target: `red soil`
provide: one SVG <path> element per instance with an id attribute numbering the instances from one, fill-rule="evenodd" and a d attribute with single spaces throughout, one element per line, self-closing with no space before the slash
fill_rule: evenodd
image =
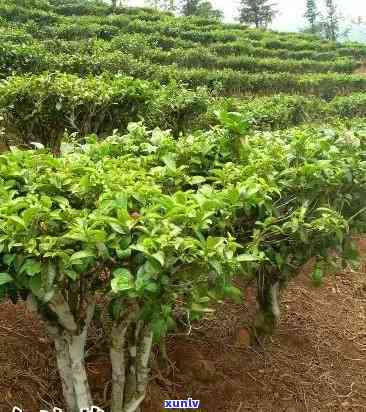
<path id="1" fill-rule="evenodd" d="M 280 326 L 274 336 L 262 345 L 255 344 L 249 345 L 247 330 L 253 315 L 252 293 L 248 289 L 243 305 L 225 304 L 219 307 L 215 316 L 192 326 L 192 332 L 188 335 L 183 331 L 168 339 L 168 353 L 173 367 L 169 374 L 160 373 L 155 368 L 143 412 L 163 411 L 163 399 L 185 399 L 189 397 L 201 400 L 201 411 L 217 412 L 270 411 L 276 412 L 327 411 L 366 411 L 366 281 L 364 268 L 358 272 L 345 272 L 329 278 L 321 288 L 313 288 L 305 272 L 292 283 L 283 298 L 283 318 Z M 38 412 L 41 408 L 51 410 L 51 406 L 63 407 L 52 344 L 46 336 L 42 323 L 27 313 L 23 304 L 15 306 L 8 302 L 0 305 L 0 412 L 8 412 L 16 405 L 23 408 L 23 412 Z M 88 370 L 91 384 L 96 395 L 96 404 L 108 410 L 106 401 L 109 388 L 109 367 L 107 354 L 98 343 L 104 336 L 95 328 L 89 341 Z M 366 251 L 366 241 L 362 245 Z"/>

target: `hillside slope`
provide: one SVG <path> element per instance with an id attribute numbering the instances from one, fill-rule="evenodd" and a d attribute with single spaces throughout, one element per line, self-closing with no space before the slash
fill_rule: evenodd
<path id="1" fill-rule="evenodd" d="M 37 72 L 58 70 L 81 75 L 107 73 L 120 73 L 150 80 L 154 79 L 164 82 L 172 80 L 182 81 L 191 87 L 206 86 L 223 94 L 271 94 L 280 92 L 314 94 L 326 97 L 340 93 L 344 94 L 365 89 L 365 80 L 352 74 L 366 54 L 366 46 L 355 43 L 344 44 L 328 42 L 309 35 L 260 31 L 236 24 L 221 24 L 214 20 L 195 18 L 178 18 L 150 10 L 128 8 L 118 9 L 113 15 L 108 7 L 72 4 L 65 2 L 65 6 L 54 6 L 39 0 L 37 9 L 20 7 L 16 1 L 2 0 L 0 4 L 0 35 L 1 43 L 0 74 Z"/>
<path id="2" fill-rule="evenodd" d="M 237 24 L 222 24 L 216 21 L 199 18 L 178 18 L 148 9 L 121 8 L 112 13 L 111 8 L 98 2 L 80 2 L 34 0 L 24 3 L 19 0 L 0 0 L 0 77 L 10 80 L 0 83 L 0 109 L 3 114 L 2 124 L 6 132 L 7 145 L 16 144 L 27 145 L 36 140 L 57 151 L 65 129 L 82 136 L 93 132 L 101 136 L 110 134 L 114 129 L 124 130 L 128 122 L 143 118 L 147 126 L 173 129 L 175 135 L 188 130 L 206 129 L 218 123 L 214 112 L 222 109 L 244 113 L 249 122 L 257 129 L 273 129 L 289 127 L 307 122 L 332 122 L 335 118 L 348 119 L 365 116 L 366 110 L 366 77 L 356 73 L 366 55 L 366 46 L 355 43 L 344 44 L 325 41 L 310 35 L 256 30 Z M 125 76 L 132 76 L 135 80 L 128 80 Z M 82 88 L 86 88 L 90 91 L 86 95 Z M 60 71 L 65 75 L 53 75 Z"/>

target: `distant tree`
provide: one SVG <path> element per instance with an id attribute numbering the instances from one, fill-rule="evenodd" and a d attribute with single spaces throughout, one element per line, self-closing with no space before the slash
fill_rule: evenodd
<path id="1" fill-rule="evenodd" d="M 52 4 L 52 2 L 49 2 L 46 0 L 16 0 L 16 3 L 15 1 L 16 6 L 28 8 L 35 8 L 39 9 L 46 10 L 50 9 L 50 3 Z"/>
<path id="2" fill-rule="evenodd" d="M 274 3 L 270 3 L 269 0 L 241 0 L 240 14 L 239 21 L 243 23 L 254 24 L 258 28 L 267 28 L 274 18 L 277 13 Z"/>
<path id="3" fill-rule="evenodd" d="M 359 21 L 354 22 L 352 33 L 353 35 L 353 39 L 363 43 L 366 43 L 366 20 L 360 19 L 357 20 Z"/>
<path id="4" fill-rule="evenodd" d="M 317 8 L 316 0 L 306 0 L 306 11 L 304 15 L 304 16 L 307 20 L 309 24 L 309 31 L 313 33 L 315 33 L 320 30 L 319 29 L 319 25 L 318 18 L 320 15 Z"/>
<path id="5" fill-rule="evenodd" d="M 323 18 L 323 22 L 322 23 L 324 36 L 329 40 L 336 41 L 340 34 L 340 24 L 342 17 L 338 10 L 337 4 L 336 4 L 335 0 L 325 0 L 326 14 Z"/>
<path id="6" fill-rule="evenodd" d="M 199 4 L 201 0 L 184 0 L 182 4 L 182 6 L 181 11 L 184 16 L 188 16 L 197 15 L 198 9 Z"/>
<path id="7" fill-rule="evenodd" d="M 219 20 L 223 19 L 223 13 L 220 9 L 215 9 L 210 1 L 194 0 L 184 0 L 181 9 L 182 14 L 185 16 L 198 16 L 202 17 L 219 19 Z"/>
<path id="8" fill-rule="evenodd" d="M 166 11 L 175 12 L 177 8 L 176 1 L 174 0 L 163 0 L 162 3 L 162 9 Z"/>
<path id="9" fill-rule="evenodd" d="M 218 20 L 222 20 L 224 16 L 223 12 L 219 9 L 215 9 L 209 1 L 203 1 L 201 2 L 200 2 L 197 8 L 197 15 L 202 17 L 218 19 Z"/>
<path id="10" fill-rule="evenodd" d="M 353 25 L 357 26 L 360 31 L 360 32 L 363 36 L 366 35 L 366 18 L 361 16 L 357 16 L 357 17 L 352 19 L 351 22 Z"/>
<path id="11" fill-rule="evenodd" d="M 357 16 L 357 17 L 352 19 L 352 23 L 358 25 L 366 25 L 366 18 L 361 16 Z"/>
<path id="12" fill-rule="evenodd" d="M 157 10 L 161 8 L 160 0 L 147 0 L 146 3 L 147 6 Z"/>
<path id="13" fill-rule="evenodd" d="M 125 3 L 125 0 L 111 0 L 112 5 L 113 9 L 117 9 L 115 8 L 120 7 Z"/>

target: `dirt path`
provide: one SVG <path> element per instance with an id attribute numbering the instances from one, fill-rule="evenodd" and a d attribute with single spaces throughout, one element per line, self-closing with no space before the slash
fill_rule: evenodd
<path id="1" fill-rule="evenodd" d="M 324 287 L 316 289 L 310 286 L 306 273 L 299 277 L 290 287 L 283 299 L 284 315 L 279 330 L 264 346 L 247 346 L 246 325 L 252 315 L 252 298 L 249 290 L 244 305 L 225 304 L 219 310 L 216 318 L 202 323 L 205 327 L 194 326 L 192 334 L 170 337 L 168 347 L 169 356 L 176 366 L 174 372 L 165 377 L 155 371 L 143 412 L 163 411 L 162 403 L 164 399 L 185 399 L 189 397 L 201 400 L 201 410 L 210 412 L 279 411 L 297 412 L 306 411 L 366 411 L 366 286 L 365 269 L 355 274 L 344 273 L 328 279 Z M 42 325 L 30 316 L 22 305 L 15 307 L 9 303 L 0 305 L 0 412 L 8 412 L 14 404 L 23 407 L 25 412 L 38 412 L 41 407 L 51 409 L 51 405 L 62 407 L 60 388 L 51 344 L 45 335 Z M 91 339 L 88 369 L 92 386 L 98 390 L 96 402 L 103 407 L 109 387 L 103 385 L 109 374 L 107 356 L 96 349 L 93 344 L 99 337 L 96 329 Z"/>

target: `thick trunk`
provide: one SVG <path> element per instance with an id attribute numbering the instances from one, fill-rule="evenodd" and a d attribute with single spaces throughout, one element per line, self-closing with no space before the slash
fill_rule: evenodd
<path id="1" fill-rule="evenodd" d="M 123 410 L 123 412 L 139 412 L 140 410 L 141 403 L 142 403 L 145 397 L 145 393 L 138 396 L 137 395 L 132 399 L 130 400 Z"/>
<path id="2" fill-rule="evenodd" d="M 272 334 L 279 322 L 281 313 L 280 308 L 280 285 L 278 280 L 269 275 L 261 278 L 258 281 L 258 290 L 257 299 L 259 307 L 259 311 L 256 320 L 255 326 L 258 335 L 267 335 Z"/>
<path id="3" fill-rule="evenodd" d="M 149 375 L 150 368 L 149 367 L 149 362 L 151 354 L 153 338 L 153 333 L 151 329 L 149 324 L 145 324 L 142 334 L 142 340 L 139 346 L 136 360 L 137 362 L 137 393 L 145 393 Z"/>
<path id="4" fill-rule="evenodd" d="M 280 285 L 278 281 L 276 283 L 272 285 L 270 289 L 271 291 L 271 303 L 272 313 L 276 324 L 278 324 L 280 320 L 281 313 L 280 306 Z"/>
<path id="5" fill-rule="evenodd" d="M 69 351 L 68 343 L 64 333 L 63 332 L 61 327 L 51 322 L 42 315 L 42 319 L 45 321 L 48 334 L 54 342 L 56 351 L 58 371 L 60 376 L 63 392 L 65 403 L 68 411 L 75 412 L 77 411 L 77 407 L 73 383 L 72 377 L 71 362 Z M 36 298 L 31 293 L 27 299 L 27 304 L 30 311 L 36 314 L 40 314 Z"/>
<path id="6" fill-rule="evenodd" d="M 92 405 L 92 401 L 91 394 L 87 378 L 84 359 L 85 353 L 85 343 L 84 332 L 80 335 L 69 335 L 67 339 L 68 343 L 71 364 L 72 378 L 75 394 L 76 403 L 77 407 L 76 410 L 79 411 L 85 408 L 90 408 Z"/>
<path id="7" fill-rule="evenodd" d="M 60 376 L 63 392 L 65 402 L 67 411 L 78 411 L 74 388 L 70 356 L 68 342 L 65 336 L 58 327 L 47 323 L 47 330 L 49 335 L 53 340 L 55 345 L 57 361 L 58 371 Z"/>
<path id="8" fill-rule="evenodd" d="M 123 409 L 126 380 L 126 371 L 128 360 L 125 353 L 126 347 L 126 336 L 131 320 L 131 315 L 120 322 L 115 322 L 112 328 L 111 335 L 111 344 L 110 355 L 112 370 L 112 389 L 111 412 L 121 412 Z"/>
<path id="9" fill-rule="evenodd" d="M 139 412 L 146 393 L 149 374 L 149 362 L 151 354 L 153 337 L 150 325 L 134 319 L 137 313 L 132 310 L 121 320 L 114 323 L 112 330 L 112 342 L 110 354 L 112 369 L 112 393 L 111 412 Z"/>
<path id="10" fill-rule="evenodd" d="M 85 347 L 88 329 L 94 314 L 95 308 L 95 303 L 93 302 L 88 307 L 84 327 L 79 335 L 68 334 L 68 340 L 72 374 L 77 407 L 79 411 L 85 408 L 90 408 L 93 404 L 85 366 Z"/>
<path id="11" fill-rule="evenodd" d="M 48 304 L 49 308 L 57 315 L 57 321 L 49 319 L 46 313 L 40 313 L 46 324 L 49 335 L 54 340 L 57 357 L 57 362 L 59 374 L 61 379 L 64 397 L 68 412 L 79 412 L 84 408 L 90 408 L 93 404 L 85 367 L 85 347 L 88 329 L 94 314 L 95 308 L 95 301 L 89 302 L 81 331 L 78 326 L 68 304 L 60 292 L 54 296 L 54 297 Z M 36 300 L 32 295 L 28 300 L 28 305 L 33 311 L 38 309 Z"/>
<path id="12" fill-rule="evenodd" d="M 142 331 L 141 336 L 138 343 L 134 369 L 136 374 L 136 390 L 132 397 L 125 403 L 124 407 L 123 412 L 138 412 L 143 401 L 146 395 L 146 391 L 148 383 L 149 373 L 149 362 L 151 354 L 153 338 L 153 334 L 151 328 L 149 324 L 144 324 Z"/>
<path id="13" fill-rule="evenodd" d="M 61 292 L 57 292 L 48 304 L 50 308 L 58 317 L 57 321 L 63 328 L 72 333 L 76 332 L 78 328 L 73 315 L 68 304 L 65 299 Z"/>
<path id="14" fill-rule="evenodd" d="M 55 309 L 55 313 L 62 314 L 64 315 L 65 322 L 61 322 L 63 325 L 51 321 L 43 314 L 39 312 L 39 307 L 36 299 L 31 293 L 27 299 L 27 304 L 30 311 L 41 316 L 45 323 L 49 337 L 52 339 L 55 345 L 58 370 L 62 385 L 64 400 L 68 411 L 73 412 L 78 412 L 78 411 L 74 388 L 68 339 L 66 337 L 69 332 L 64 330 L 63 326 L 67 326 L 72 329 L 76 326 L 72 316 L 66 308 L 64 299 L 59 296 L 53 301 L 57 304 L 52 305 L 52 309 Z"/>
<path id="15" fill-rule="evenodd" d="M 126 387 L 125 392 L 125 404 L 132 400 L 136 392 L 137 388 L 137 363 L 136 365 L 137 350 L 140 340 L 141 329 L 143 325 L 143 321 L 138 321 L 134 323 L 134 327 L 131 331 L 131 336 L 130 334 L 128 343 L 129 363 L 129 369 L 127 373 Z"/>

